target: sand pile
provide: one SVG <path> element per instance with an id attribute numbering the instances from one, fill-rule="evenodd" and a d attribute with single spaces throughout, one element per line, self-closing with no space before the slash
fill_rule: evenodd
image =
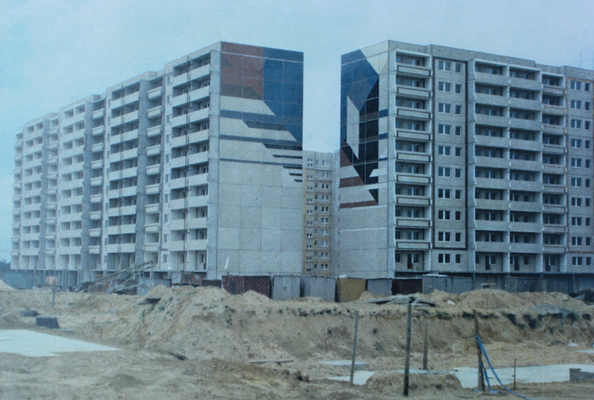
<path id="1" fill-rule="evenodd" d="M 0 280 L 0 291 L 15 291 L 16 289 L 12 287 L 7 284 L 2 280 Z"/>

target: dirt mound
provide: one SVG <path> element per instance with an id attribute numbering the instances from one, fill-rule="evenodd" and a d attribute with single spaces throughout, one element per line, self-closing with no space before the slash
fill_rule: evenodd
<path id="1" fill-rule="evenodd" d="M 459 308 L 466 309 L 491 309 L 514 308 L 526 308 L 532 305 L 528 301 L 514 294 L 502 290 L 492 289 L 483 289 L 465 293 L 460 296 L 460 302 L 457 304 Z"/>
<path id="2" fill-rule="evenodd" d="M 172 294 L 172 289 L 168 288 L 163 285 L 159 285 L 155 287 L 145 296 L 144 295 L 145 299 L 154 300 L 159 300 Z"/>
<path id="3" fill-rule="evenodd" d="M 432 392 L 446 390 L 460 390 L 462 387 L 458 378 L 453 375 L 444 373 L 430 373 L 426 374 L 410 374 L 410 389 L 411 393 L 418 392 Z M 404 374 L 399 372 L 378 372 L 370 377 L 365 386 L 370 390 L 383 392 L 387 391 L 392 392 L 399 392 L 403 390 Z"/>
<path id="4" fill-rule="evenodd" d="M 15 291 L 16 289 L 12 287 L 7 284 L 2 280 L 0 280 L 0 291 Z"/>

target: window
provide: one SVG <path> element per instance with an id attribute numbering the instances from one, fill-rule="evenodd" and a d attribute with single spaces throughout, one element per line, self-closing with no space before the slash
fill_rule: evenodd
<path id="1" fill-rule="evenodd" d="M 460 126 L 456 126 L 455 129 L 455 135 L 459 136 L 461 135 L 461 131 L 462 127 Z"/>
<path id="2" fill-rule="evenodd" d="M 455 150 L 455 156 L 460 157 L 461 155 L 461 147 L 456 147 Z"/>
<path id="3" fill-rule="evenodd" d="M 451 238 L 451 233 L 449 232 L 438 232 L 438 241 L 449 242 L 450 242 Z"/>
<path id="4" fill-rule="evenodd" d="M 450 216 L 451 214 L 449 210 L 439 210 L 438 213 L 438 219 L 441 220 L 450 220 Z"/>
<path id="5" fill-rule="evenodd" d="M 438 106 L 438 112 L 443 113 L 451 113 L 451 104 L 445 103 L 439 103 Z"/>
<path id="6" fill-rule="evenodd" d="M 570 82 L 570 88 L 574 90 L 581 90 L 581 83 L 583 82 L 572 80 Z"/>
<path id="7" fill-rule="evenodd" d="M 455 68 L 456 73 L 461 73 L 462 71 L 462 64 L 460 63 L 456 63 Z"/>
<path id="8" fill-rule="evenodd" d="M 581 101 L 577 100 L 571 100 L 571 105 L 570 105 L 572 109 L 581 109 Z"/>
<path id="9" fill-rule="evenodd" d="M 443 264 L 449 264 L 451 259 L 451 255 L 449 254 L 438 253 L 438 263 Z"/>
<path id="10" fill-rule="evenodd" d="M 442 92 L 450 92 L 451 90 L 451 83 L 447 82 L 441 82 L 441 80 L 438 84 L 438 90 Z"/>
<path id="11" fill-rule="evenodd" d="M 451 148 L 452 147 L 448 146 L 439 145 L 438 148 L 438 153 L 439 155 L 443 155 L 450 156 Z"/>
<path id="12" fill-rule="evenodd" d="M 439 188 L 438 191 L 438 198 L 445 198 L 449 199 L 451 195 L 451 190 L 449 189 L 445 189 Z"/>
<path id="13" fill-rule="evenodd" d="M 451 169 L 448 167 L 438 167 L 438 176 L 443 177 L 450 177 L 451 173 Z"/>
<path id="14" fill-rule="evenodd" d="M 451 125 L 439 124 L 438 127 L 438 133 L 441 134 L 450 134 L 451 132 Z"/>
<path id="15" fill-rule="evenodd" d="M 460 242 L 462 241 L 462 237 L 460 232 L 456 232 L 455 235 L 455 240 L 456 242 Z"/>
<path id="16" fill-rule="evenodd" d="M 438 69 L 444 71 L 451 71 L 451 62 L 449 61 L 444 61 L 440 60 L 439 62 L 438 60 Z"/>
<path id="17" fill-rule="evenodd" d="M 455 87 L 455 92 L 459 94 L 461 93 L 462 89 L 462 85 L 460 84 L 456 84 Z"/>
<path id="18" fill-rule="evenodd" d="M 576 119 L 571 119 L 571 128 L 580 129 L 581 129 L 582 120 Z"/>
<path id="19" fill-rule="evenodd" d="M 462 106 L 460 105 L 456 105 L 455 108 L 455 114 L 460 115 L 461 113 Z"/>

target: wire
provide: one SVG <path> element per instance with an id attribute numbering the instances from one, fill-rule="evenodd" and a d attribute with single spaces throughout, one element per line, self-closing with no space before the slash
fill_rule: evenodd
<path id="1" fill-rule="evenodd" d="M 508 388 L 503 384 L 492 366 L 486 351 L 479 336 L 477 335 L 476 337 L 478 345 L 484 355 L 489 367 L 493 373 L 493 374 L 499 383 L 505 390 L 514 395 L 525 400 L 536 400 L 521 395 L 514 392 Z M 492 393 L 498 393 L 495 391 L 491 390 L 489 383 L 488 376 L 487 378 L 487 382 Z M 486 375 L 486 369 L 484 369 L 485 373 L 485 377 Z"/>

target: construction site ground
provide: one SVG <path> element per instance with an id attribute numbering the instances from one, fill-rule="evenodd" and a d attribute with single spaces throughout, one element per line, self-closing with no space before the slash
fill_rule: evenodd
<path id="1" fill-rule="evenodd" d="M 308 298 L 289 301 L 275 301 L 254 292 L 233 296 L 218 288 L 183 287 L 173 290 L 158 286 L 146 296 L 124 296 L 89 293 L 57 292 L 53 308 L 51 290 L 17 291 L 1 286 L 0 291 L 0 330 L 23 329 L 114 347 L 120 351 L 69 352 L 54 356 L 33 357 L 14 353 L 0 353 L 0 399 L 402 399 L 403 374 L 405 354 L 407 306 L 399 304 L 371 304 L 366 301 L 373 297 L 365 292 L 359 301 L 339 304 Z M 435 307 L 415 307 L 413 311 L 411 368 L 422 367 L 423 328 L 429 328 L 429 367 L 434 374 L 411 376 L 410 398 L 442 400 L 484 398 L 481 394 L 462 386 L 457 378 L 447 372 L 459 367 L 476 367 L 477 361 L 473 308 L 478 311 L 481 337 L 494 367 L 530 366 L 560 364 L 594 364 L 593 344 L 594 340 L 594 307 L 560 293 L 528 293 L 512 294 L 497 290 L 481 290 L 458 295 L 438 291 L 422 297 L 435 302 Z M 594 381 L 531 384 L 518 383 L 516 392 L 533 399 L 592 399 Z M 359 314 L 357 360 L 367 362 L 366 370 L 377 371 L 364 385 L 354 385 L 328 378 L 349 375 L 349 366 L 322 363 L 328 360 L 351 360 L 356 310 Z M 34 317 L 22 316 L 24 310 L 56 316 L 62 330 L 52 330 L 36 326 Z M 253 363 L 266 360 L 293 360 L 289 362 Z"/>

